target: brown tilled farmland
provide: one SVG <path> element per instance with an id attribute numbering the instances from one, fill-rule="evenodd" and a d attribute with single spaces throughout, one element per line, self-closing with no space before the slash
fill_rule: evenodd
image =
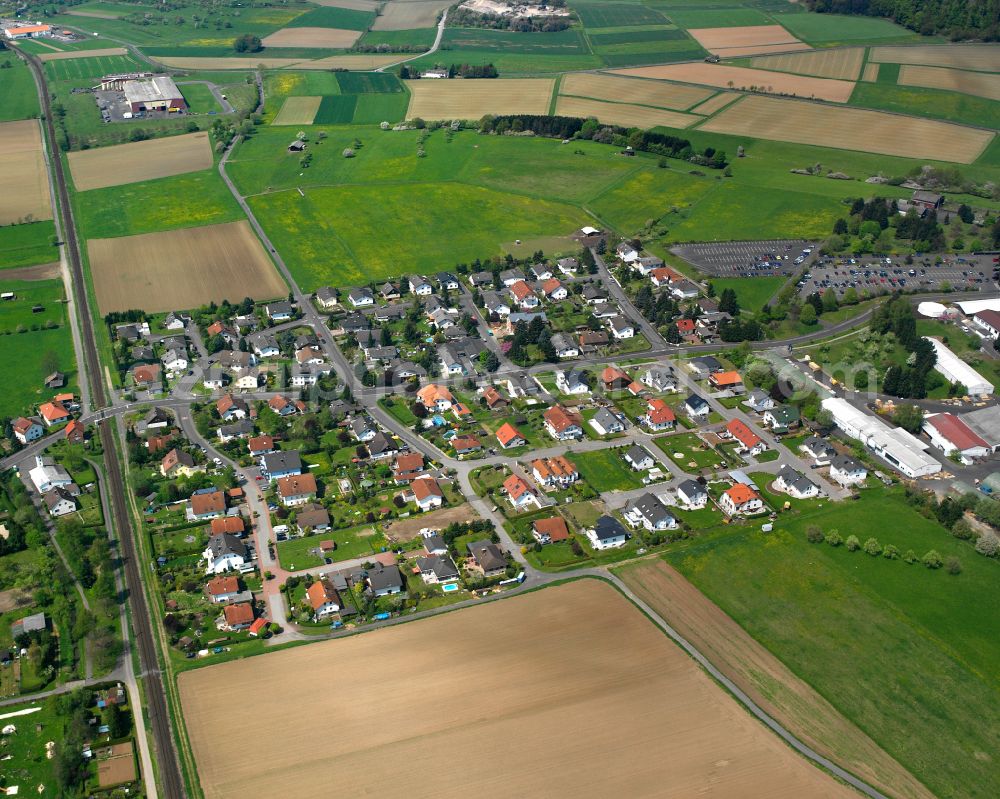
<path id="1" fill-rule="evenodd" d="M 74 183 L 78 191 L 121 185 L 175 175 L 210 168 L 214 162 L 208 132 L 197 132 L 188 134 L 68 153 L 68 159 Z"/>
<path id="2" fill-rule="evenodd" d="M 197 307 L 208 302 L 226 299 L 237 301 L 245 297 L 267 299 L 284 296 L 287 289 L 247 221 L 229 223 L 108 239 L 93 239 L 87 242 L 95 291 L 101 314 L 135 308 L 156 312 Z"/>
<path id="3" fill-rule="evenodd" d="M 554 83 L 553 79 L 512 79 L 508 80 L 431 80 L 415 81 L 410 85 L 411 97 L 407 116 L 412 119 L 418 117 L 429 120 L 471 119 L 476 120 L 487 114 L 545 114 L 548 110 Z"/>
<path id="4" fill-rule="evenodd" d="M 793 53 L 754 57 L 750 64 L 756 68 L 774 70 L 825 78 L 851 80 L 857 80 L 864 58 L 864 48 L 858 47 L 852 48 L 846 47 L 811 52 Z"/>
<path id="5" fill-rule="evenodd" d="M 315 27 L 291 27 L 281 29 L 261 40 L 265 47 L 278 48 L 286 47 L 305 48 L 321 48 L 335 49 L 351 47 L 362 33 L 358 31 Z"/>
<path id="6" fill-rule="evenodd" d="M 640 80 L 590 73 L 565 74 L 560 85 L 560 94 L 591 98 L 616 102 L 631 103 L 677 110 L 683 110 L 707 99 L 714 92 L 695 87 L 648 80 Z"/>
<path id="7" fill-rule="evenodd" d="M 373 24 L 373 30 L 393 31 L 432 27 L 437 23 L 440 12 L 452 5 L 451 0 L 390 0 L 383 7 L 381 12 Z"/>
<path id="8" fill-rule="evenodd" d="M 752 136 L 759 138 L 914 158 L 929 158 L 948 162 L 971 163 L 980 155 L 995 135 L 991 132 L 949 123 L 880 112 L 748 95 L 703 124 L 700 129 L 713 132 Z"/>
<path id="9" fill-rule="evenodd" d="M 478 797 L 543 796 L 683 798 L 704 795 L 767 799 L 849 799 L 855 794 L 803 760 L 735 702 L 615 589 L 601 581 L 583 580 L 386 629 L 185 672 L 177 678 L 185 717 L 205 799 L 277 795 L 310 795 L 336 786 L 337 794 L 437 797 L 474 793 Z M 265 754 L 254 756 L 252 741 L 267 741 Z"/>
<path id="10" fill-rule="evenodd" d="M 87 50 L 70 50 L 58 52 L 39 54 L 39 59 L 44 62 L 62 60 L 81 58 L 94 58 L 104 56 L 120 56 L 128 54 L 128 49 L 121 47 L 115 47 L 111 48 L 107 48 Z"/>
<path id="11" fill-rule="evenodd" d="M 322 96 L 293 96 L 285 99 L 272 124 L 277 125 L 311 125 L 322 101 Z"/>
<path id="12" fill-rule="evenodd" d="M 809 49 L 808 45 L 804 44 L 780 25 L 759 25 L 753 26 L 691 29 L 687 32 L 698 41 L 708 52 L 717 53 L 725 57 L 756 54 L 772 51 L 780 52 L 787 49 Z"/>
<path id="13" fill-rule="evenodd" d="M 869 53 L 869 62 L 893 63 L 948 67 L 995 72 L 1000 72 L 1000 44 L 953 44 L 931 45 L 881 46 L 872 47 Z"/>
<path id="14" fill-rule="evenodd" d="M 723 88 L 741 89 L 827 100 L 835 102 L 847 102 L 854 87 L 854 82 L 811 77 L 780 72 L 697 62 L 635 68 L 615 71 L 619 74 L 703 84 Z"/>
<path id="15" fill-rule="evenodd" d="M 557 99 L 556 115 L 586 118 L 592 116 L 604 123 L 630 127 L 652 128 L 658 126 L 677 128 L 684 128 L 699 120 L 698 116 L 633 104 L 606 102 L 584 98 L 561 96 Z"/>
<path id="16" fill-rule="evenodd" d="M 876 743 L 846 718 L 703 594 L 682 575 L 662 559 L 638 561 L 619 570 L 619 575 L 638 596 L 704 654 L 729 678 L 812 747 L 889 794 L 912 799 L 932 799 L 932 794 Z"/>
<path id="17" fill-rule="evenodd" d="M 898 78 L 898 84 L 905 85 L 941 89 L 979 96 L 994 100 L 1000 100 L 1000 75 L 946 68 L 912 65 L 901 65 Z"/>
<path id="18" fill-rule="evenodd" d="M 12 224 L 31 217 L 35 220 L 47 220 L 52 218 L 52 212 L 49 187 L 39 122 L 34 119 L 0 123 L 0 161 L 3 165 L 0 175 L 0 225 Z"/>

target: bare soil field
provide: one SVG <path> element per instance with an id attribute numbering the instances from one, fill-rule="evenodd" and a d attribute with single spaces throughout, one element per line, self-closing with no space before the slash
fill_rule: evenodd
<path id="1" fill-rule="evenodd" d="M 69 15 L 101 19 L 107 19 L 111 20 L 121 18 L 120 14 L 96 11 L 70 9 L 66 9 L 60 12 Z"/>
<path id="2" fill-rule="evenodd" d="M 622 568 L 618 574 L 634 592 L 762 707 L 777 718 L 810 746 L 890 795 L 915 799 L 932 799 L 932 794 L 882 748 L 841 714 L 810 686 L 799 678 L 671 566 L 660 559 L 652 559 Z"/>
<path id="3" fill-rule="evenodd" d="M 982 153 L 995 135 L 991 132 L 938 121 L 852 108 L 837 108 L 824 105 L 748 95 L 703 124 L 700 129 L 714 132 L 753 136 L 759 138 L 915 158 L 925 158 L 962 163 L 971 163 Z"/>
<path id="4" fill-rule="evenodd" d="M 356 55 L 339 55 L 308 61 L 298 61 L 294 62 L 295 69 L 312 69 L 323 70 L 340 69 L 365 71 L 374 69 L 403 60 L 408 56 L 404 54 L 360 54 Z"/>
<path id="5" fill-rule="evenodd" d="M 440 12 L 452 5 L 451 0 L 389 0 L 382 9 L 381 15 L 377 17 L 372 27 L 373 30 L 383 31 L 406 30 L 432 27 L 436 25 Z"/>
<path id="6" fill-rule="evenodd" d="M 564 74 L 560 86 L 560 94 L 658 107 L 679 110 L 684 110 L 708 98 L 713 92 L 694 87 L 644 80 L 638 80 L 591 73 Z"/>
<path id="7" fill-rule="evenodd" d="M 68 158 L 74 183 L 78 191 L 121 185 L 211 168 L 214 161 L 208 132 L 196 132 L 177 136 L 155 139 L 69 153 Z"/>
<path id="8" fill-rule="evenodd" d="M 417 516 L 392 522 L 386 531 L 387 537 L 397 541 L 404 541 L 415 537 L 422 528 L 443 528 L 454 522 L 462 522 L 474 520 L 478 516 L 467 502 L 457 506 L 445 508 Z"/>
<path id="9" fill-rule="evenodd" d="M 754 68 L 774 70 L 830 79 L 856 80 L 862 67 L 865 49 L 860 46 L 807 52 L 754 57 L 751 63 Z"/>
<path id="10" fill-rule="evenodd" d="M 443 761 L 463 765 L 479 796 L 661 797 L 738 796 L 748 799 L 848 799 L 855 794 L 803 760 L 740 707 L 614 588 L 598 581 L 583 580 L 405 625 L 181 673 L 177 682 L 205 799 L 317 792 L 329 787 L 333 774 L 340 794 L 433 797 L 458 793 L 433 779 L 413 779 L 439 770 Z M 267 758 L 247 757 L 246 740 L 269 740 Z M 231 686 L 254 701 L 233 704 Z"/>
<path id="11" fill-rule="evenodd" d="M 4 165 L 0 173 L 0 226 L 24 220 L 29 216 L 36 220 L 52 219 L 51 200 L 39 122 L 33 119 L 0 123 L 0 164 Z"/>
<path id="12" fill-rule="evenodd" d="M 616 70 L 616 74 L 690 82 L 725 88 L 749 90 L 752 86 L 757 91 L 828 100 L 834 102 L 848 102 L 854 87 L 854 82 L 804 76 L 787 73 L 699 62 Z"/>
<path id="13" fill-rule="evenodd" d="M 947 44 L 937 45 L 879 46 L 872 47 L 869 53 L 869 61 L 876 62 L 950 67 L 982 71 L 1000 72 L 1000 44 Z"/>
<path id="14" fill-rule="evenodd" d="M 308 125 L 312 123 L 322 101 L 322 96 L 292 96 L 285 99 L 279 112 L 271 124 L 276 125 Z"/>
<path id="15" fill-rule="evenodd" d="M 479 119 L 486 114 L 547 114 L 554 84 L 553 79 L 497 79 L 493 80 L 427 80 L 410 82 L 411 97 L 407 117 L 411 119 L 418 117 L 428 120 Z"/>
<path id="16" fill-rule="evenodd" d="M 862 76 L 862 80 L 868 82 L 876 82 L 878 79 L 880 65 L 878 63 L 870 62 L 865 65 Z"/>
<path id="17" fill-rule="evenodd" d="M 773 46 L 793 45 L 802 49 L 808 49 L 808 45 L 804 44 L 780 25 L 760 25 L 754 26 L 688 29 L 688 33 L 700 43 L 709 52 L 718 54 L 724 57 L 749 54 L 743 51 L 747 48 L 769 48 Z"/>
<path id="18" fill-rule="evenodd" d="M 20 607 L 25 607 L 31 604 L 33 600 L 32 594 L 18 588 L 12 588 L 0 592 L 0 613 L 5 613 Z"/>
<path id="19" fill-rule="evenodd" d="M 265 37 L 262 41 L 265 47 L 278 48 L 286 47 L 307 48 L 326 48 L 335 49 L 351 47 L 361 35 L 361 31 L 314 27 L 294 27 L 281 29 Z"/>
<path id="20" fill-rule="evenodd" d="M 898 78 L 898 84 L 948 90 L 982 97 L 994 100 L 1000 100 L 1000 75 L 946 68 L 914 65 L 901 65 Z"/>
<path id="21" fill-rule="evenodd" d="M 258 65 L 262 65 L 266 68 L 281 68 L 290 67 L 302 63 L 301 59 L 293 58 L 260 57 L 256 58 L 198 57 L 175 57 L 157 56 L 151 60 L 169 67 L 187 70 L 254 70 Z"/>
<path id="22" fill-rule="evenodd" d="M 718 111 L 740 97 L 740 94 L 733 92 L 722 92 L 689 110 L 690 113 L 708 116 Z"/>
<path id="23" fill-rule="evenodd" d="M 808 45 L 798 42 L 781 44 L 748 46 L 720 49 L 715 52 L 723 58 L 730 58 L 768 54 L 791 52 L 798 52 L 807 51 L 811 49 Z"/>
<path id="24" fill-rule="evenodd" d="M 614 124 L 626 127 L 641 127 L 646 129 L 658 126 L 677 128 L 684 128 L 699 120 L 697 116 L 645 106 L 622 103 L 614 103 L 575 97 L 560 96 L 557 100 L 556 115 L 586 118 L 592 116 L 607 124 Z"/>
<path id="25" fill-rule="evenodd" d="M 138 307 L 153 312 L 197 307 L 210 301 L 238 300 L 248 296 L 255 299 L 267 299 L 283 296 L 287 289 L 247 221 L 243 221 L 109 239 L 91 239 L 87 243 L 95 291 L 101 314 Z"/>
<path id="26" fill-rule="evenodd" d="M 128 49 L 121 47 L 86 50 L 71 50 L 49 53 L 39 54 L 39 59 L 44 62 L 60 60 L 106 56 L 119 56 L 128 54 Z"/>

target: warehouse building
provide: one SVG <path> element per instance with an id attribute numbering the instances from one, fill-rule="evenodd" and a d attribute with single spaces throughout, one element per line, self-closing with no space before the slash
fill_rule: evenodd
<path id="1" fill-rule="evenodd" d="M 964 386 L 970 396 L 987 395 L 992 395 L 995 387 L 968 364 L 963 361 L 942 342 L 934 338 L 923 337 L 933 345 L 937 356 L 936 370 L 952 383 L 960 383 Z"/>
<path id="2" fill-rule="evenodd" d="M 970 464 L 974 459 L 986 457 L 993 451 L 988 443 L 957 416 L 949 413 L 938 413 L 927 418 L 923 428 L 934 446 L 942 450 L 945 455 L 957 454 L 963 463 Z"/>
<path id="3" fill-rule="evenodd" d="M 859 441 L 905 476 L 913 478 L 935 474 L 941 470 L 941 464 L 924 451 L 929 447 L 904 429 L 893 427 L 876 417 L 856 408 L 844 399 L 835 397 L 822 400 L 822 407 L 830 412 L 837 427 L 849 437 Z"/>
<path id="4" fill-rule="evenodd" d="M 993 452 L 1000 450 L 1000 406 L 991 405 L 962 415 L 961 420 L 986 442 Z"/>
<path id="5" fill-rule="evenodd" d="M 149 111 L 178 111 L 186 108 L 186 104 L 182 95 L 171 77 L 165 76 L 155 76 L 148 80 L 132 80 L 125 82 L 122 90 L 133 114 Z"/>
<path id="6" fill-rule="evenodd" d="M 14 40 L 47 36 L 51 35 L 51 26 L 44 24 L 34 24 L 9 27 L 4 28 L 4 34 L 8 40 Z"/>

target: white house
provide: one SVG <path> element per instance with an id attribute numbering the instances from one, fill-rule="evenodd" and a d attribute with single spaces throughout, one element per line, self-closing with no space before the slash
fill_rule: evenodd
<path id="1" fill-rule="evenodd" d="M 775 402 L 768 393 L 760 389 L 753 389 L 746 397 L 743 402 L 746 406 L 759 413 L 775 408 Z"/>
<path id="2" fill-rule="evenodd" d="M 620 433 L 625 430 L 625 422 L 616 414 L 611 411 L 607 408 L 601 408 L 589 421 L 590 426 L 600 435 L 607 435 Z"/>
<path id="3" fill-rule="evenodd" d="M 783 465 L 779 470 L 775 483 L 775 487 L 794 498 L 801 499 L 816 497 L 820 492 L 819 487 L 799 472 L 787 465 Z"/>
<path id="4" fill-rule="evenodd" d="M 763 500 L 750 486 L 743 483 L 736 483 L 722 494 L 719 503 L 721 508 L 728 516 L 741 515 L 750 515 L 758 513 L 764 509 Z"/>
<path id="5" fill-rule="evenodd" d="M 987 333 L 995 340 L 1000 336 L 1000 311 L 989 309 L 976 312 L 973 317 L 975 324 Z"/>
<path id="6" fill-rule="evenodd" d="M 690 394 L 685 403 L 685 410 L 690 417 L 707 417 L 710 412 L 710 407 L 707 401 L 703 398 L 696 394 Z"/>
<path id="7" fill-rule="evenodd" d="M 339 612 L 341 607 L 341 600 L 334 586 L 323 577 L 311 584 L 307 590 L 306 597 L 312 609 L 314 618 L 322 619 Z"/>
<path id="8" fill-rule="evenodd" d="M 632 338 L 635 334 L 635 329 L 633 325 L 629 320 L 622 316 L 618 315 L 609 319 L 608 324 L 610 331 L 615 339 L 623 340 Z"/>
<path id="9" fill-rule="evenodd" d="M 676 528 L 678 524 L 677 520 L 652 493 L 647 493 L 627 503 L 623 516 L 632 528 L 641 526 L 650 531 L 659 531 Z"/>
<path id="10" fill-rule="evenodd" d="M 584 378 L 582 371 L 575 369 L 568 370 L 558 370 L 556 373 L 556 386 L 561 393 L 571 395 L 581 395 L 590 393 L 590 389 Z"/>
<path id="11" fill-rule="evenodd" d="M 593 528 L 587 529 L 585 533 L 592 547 L 596 550 L 604 550 L 621 547 L 626 543 L 628 536 L 627 532 L 620 522 L 609 516 L 605 515 L 598 518 Z"/>
<path id="12" fill-rule="evenodd" d="M 642 382 L 652 390 L 657 392 L 664 393 L 673 392 L 677 390 L 677 380 L 671 367 L 667 366 L 654 366 L 647 368 L 642 378 Z"/>
<path id="13" fill-rule="evenodd" d="M 425 557 L 417 557 L 416 565 L 425 584 L 433 585 L 454 582 L 459 579 L 459 572 L 453 560 L 446 555 L 432 555 Z"/>
<path id="14" fill-rule="evenodd" d="M 186 354 L 179 350 L 171 349 L 166 352 L 162 358 L 162 362 L 167 372 L 181 372 L 187 370 L 189 361 Z"/>
<path id="15" fill-rule="evenodd" d="M 443 504 L 443 493 L 437 481 L 431 477 L 421 477 L 411 481 L 410 486 L 410 490 L 418 507 L 423 511 L 427 511 L 439 507 Z"/>
<path id="16" fill-rule="evenodd" d="M 74 512 L 77 508 L 76 500 L 70 492 L 61 487 L 55 487 L 43 495 L 42 498 L 50 515 L 54 517 L 59 517 Z"/>
<path id="17" fill-rule="evenodd" d="M 651 469 L 655 464 L 655 460 L 646 449 L 639 445 L 632 445 L 624 455 L 624 459 L 635 471 L 643 471 Z"/>
<path id="18" fill-rule="evenodd" d="M 708 494 L 702 485 L 693 480 L 687 479 L 682 482 L 677 486 L 676 491 L 679 500 L 689 509 L 697 509 L 704 508 L 707 504 L 708 498 Z"/>
<path id="19" fill-rule="evenodd" d="M 50 457 L 38 455 L 35 459 L 37 465 L 29 471 L 29 476 L 36 489 L 40 494 L 44 494 L 54 488 L 72 485 L 73 481 L 67 470 L 56 462 Z"/>
<path id="20" fill-rule="evenodd" d="M 639 258 L 639 252 L 628 242 L 622 242 L 617 245 L 615 252 L 618 258 L 625 263 L 631 263 Z"/>
<path id="21" fill-rule="evenodd" d="M 202 556 L 206 564 L 206 573 L 217 574 L 230 570 L 238 569 L 246 563 L 248 555 L 246 546 L 240 539 L 228 533 L 212 535 Z"/>
<path id="22" fill-rule="evenodd" d="M 563 333 L 556 333 L 551 338 L 551 342 L 557 357 L 562 359 L 579 357 L 579 348 L 570 337 Z"/>
<path id="23" fill-rule="evenodd" d="M 375 304 L 375 300 L 373 292 L 367 287 L 352 289 L 348 294 L 348 299 L 354 307 L 369 307 Z"/>
<path id="24" fill-rule="evenodd" d="M 867 477 L 867 468 L 860 463 L 843 455 L 835 455 L 830 461 L 830 478 L 839 484 L 846 487 L 863 483 Z"/>
<path id="25" fill-rule="evenodd" d="M 427 296 L 433 294 L 433 287 L 431 283 L 423 277 L 418 276 L 414 276 L 409 279 L 408 283 L 411 291 L 414 295 L 421 296 Z"/>

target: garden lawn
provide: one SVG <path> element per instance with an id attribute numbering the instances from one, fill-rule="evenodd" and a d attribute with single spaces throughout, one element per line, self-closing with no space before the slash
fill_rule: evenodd
<path id="1" fill-rule="evenodd" d="M 216 171 L 211 169 L 204 171 L 84 192 L 75 195 L 75 212 L 79 227 L 85 238 L 109 238 L 235 221 L 243 218 L 242 211 Z"/>
<path id="2" fill-rule="evenodd" d="M 1000 793 L 1000 775 L 991 756 L 1000 740 L 1000 683 L 995 666 L 1000 654 L 1000 601 L 995 590 L 1000 564 L 977 555 L 969 545 L 950 537 L 938 524 L 917 514 L 896 491 L 876 490 L 851 503 L 829 503 L 779 520 L 771 535 L 749 530 L 707 537 L 665 557 L 694 584 L 940 797 L 991 797 Z M 959 556 L 963 569 L 960 576 L 822 544 L 809 545 L 804 536 L 810 524 L 864 540 L 870 536 L 921 556 L 933 547 L 944 557 Z"/>
<path id="3" fill-rule="evenodd" d="M 642 487 L 641 473 L 634 471 L 623 459 L 625 449 L 610 448 L 570 454 L 571 460 L 576 465 L 581 476 L 594 490 L 600 493 L 617 490 L 629 490 Z"/>
<path id="4" fill-rule="evenodd" d="M 329 531 L 302 538 L 293 538 L 277 543 L 278 558 L 283 568 L 298 570 L 324 565 L 324 558 L 309 551 L 313 549 L 318 550 L 321 540 L 333 540 L 337 546 L 335 550 L 325 556 L 336 562 L 368 556 L 382 550 L 385 544 L 384 536 L 375 532 L 369 524 L 361 527 Z M 371 532 L 371 535 L 361 535 L 365 532 Z"/>
<path id="5" fill-rule="evenodd" d="M 680 433 L 682 434 L 662 436 L 654 439 L 654 443 L 677 465 L 682 469 L 686 470 L 690 468 L 688 464 L 692 462 L 696 464 L 697 468 L 710 468 L 720 461 L 720 456 L 716 451 L 707 447 L 695 433 Z M 677 452 L 683 453 L 683 457 L 679 458 L 674 457 Z"/>

